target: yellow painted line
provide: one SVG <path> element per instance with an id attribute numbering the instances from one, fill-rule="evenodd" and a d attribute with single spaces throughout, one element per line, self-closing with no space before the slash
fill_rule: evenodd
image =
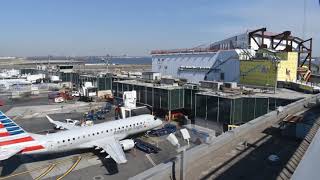
<path id="1" fill-rule="evenodd" d="M 41 167 L 33 168 L 33 169 L 26 171 L 14 174 L 0 178 L 0 180 L 2 180 L 14 177 L 25 174 L 35 171 L 44 169 L 46 167 L 43 166 Z"/>
<path id="2" fill-rule="evenodd" d="M 35 180 L 40 180 L 41 179 L 45 176 L 50 172 L 51 172 L 56 165 L 57 164 L 51 164 L 53 165 L 49 166 L 49 168 L 37 177 L 36 176 Z"/>
<path id="3" fill-rule="evenodd" d="M 34 171 L 40 170 L 44 169 L 48 167 L 48 165 L 44 165 L 46 166 L 43 166 L 32 168 L 29 170 L 13 174 L 3 177 L 0 177 L 0 180 L 3 180 L 18 176 L 33 172 Z M 74 157 L 72 157 L 70 158 L 64 159 L 60 161 L 55 162 L 55 165 L 61 164 L 68 161 L 72 158 Z M 89 157 L 90 155 L 88 154 L 86 155 L 85 156 L 85 157 Z M 54 164 L 49 164 L 49 166 L 53 165 Z"/>
<path id="4" fill-rule="evenodd" d="M 82 158 L 80 155 L 77 160 L 65 173 L 61 176 L 57 178 L 57 180 L 61 180 L 62 179 L 66 176 L 78 165 Z"/>

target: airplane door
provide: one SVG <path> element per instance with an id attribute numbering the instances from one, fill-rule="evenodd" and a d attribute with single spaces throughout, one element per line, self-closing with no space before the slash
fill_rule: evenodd
<path id="1" fill-rule="evenodd" d="M 56 150 L 56 146 L 54 142 L 50 140 L 46 143 L 47 147 L 46 145 L 48 151 L 55 151 Z"/>

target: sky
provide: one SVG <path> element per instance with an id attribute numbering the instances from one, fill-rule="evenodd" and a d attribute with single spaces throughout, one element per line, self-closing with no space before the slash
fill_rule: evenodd
<path id="1" fill-rule="evenodd" d="M 282 32 L 289 29 L 296 36 L 314 39 L 313 56 L 320 56 L 320 9 L 319 0 L 306 0 L 306 12 L 305 31 L 303 31 L 304 0 L 222 0 L 102 0 L 30 0 L 26 1 L 16 0 L 3 0 L 0 4 L 0 56 L 29 56 L 52 55 L 74 56 L 93 55 L 121 55 L 125 54 L 135 56 L 149 55 L 150 51 L 156 49 L 188 48 L 220 40 L 244 32 L 249 29 L 265 27 L 271 32 Z"/>

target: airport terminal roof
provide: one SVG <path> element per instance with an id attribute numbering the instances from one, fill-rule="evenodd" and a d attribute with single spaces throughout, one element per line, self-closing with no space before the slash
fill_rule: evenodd
<path id="1" fill-rule="evenodd" d="M 242 95 L 240 91 L 228 92 L 219 91 L 207 90 L 200 92 L 196 93 L 200 95 L 215 96 L 223 97 L 233 99 L 244 97 L 255 97 L 274 98 L 283 99 L 294 100 L 308 97 L 311 95 L 283 88 L 277 88 L 276 92 L 272 91 L 264 92 L 256 89 L 253 94 L 247 94 L 249 95 L 243 94 Z"/>
<path id="2" fill-rule="evenodd" d="M 156 88 L 171 90 L 176 89 L 183 89 L 183 87 L 182 86 L 174 85 L 163 84 L 159 84 L 148 82 L 141 81 L 135 80 L 125 80 L 123 81 L 114 81 L 116 82 L 126 84 L 142 86 Z"/>

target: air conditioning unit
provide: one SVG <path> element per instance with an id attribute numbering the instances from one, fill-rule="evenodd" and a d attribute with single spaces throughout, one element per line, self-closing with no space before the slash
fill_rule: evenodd
<path id="1" fill-rule="evenodd" d="M 224 85 L 225 88 L 228 88 L 233 89 L 237 87 L 237 82 L 225 82 Z"/>
<path id="2" fill-rule="evenodd" d="M 185 84 L 183 87 L 186 89 L 198 90 L 198 86 L 194 84 Z"/>
<path id="3" fill-rule="evenodd" d="M 212 88 L 214 91 L 218 91 L 222 88 L 220 87 L 224 84 L 221 82 L 213 82 Z"/>

